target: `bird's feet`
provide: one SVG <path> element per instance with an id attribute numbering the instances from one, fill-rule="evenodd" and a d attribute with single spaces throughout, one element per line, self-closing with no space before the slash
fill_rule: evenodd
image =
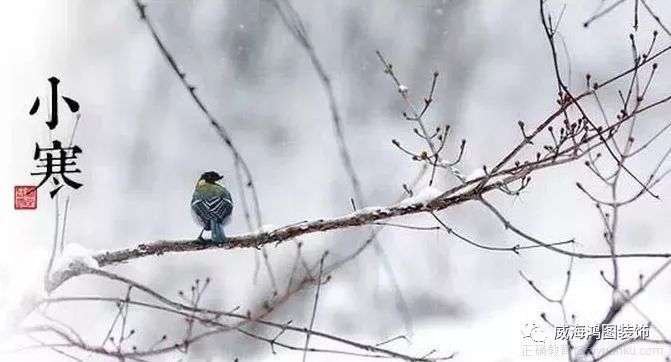
<path id="1" fill-rule="evenodd" d="M 214 236 L 213 235 L 210 239 L 206 239 L 201 236 L 203 235 L 199 235 L 195 241 L 196 243 L 209 244 L 224 244 L 228 242 L 228 238 L 224 236 L 223 238 L 218 238 Z"/>
<path id="2" fill-rule="evenodd" d="M 228 238 L 225 236 L 218 236 L 218 237 L 213 235 L 211 241 L 213 243 L 220 244 L 224 244 L 228 242 Z"/>
<path id="3" fill-rule="evenodd" d="M 202 236 L 205 230 L 204 227 L 199 234 L 196 240 L 196 242 L 203 243 L 206 241 Z"/>
<path id="4" fill-rule="evenodd" d="M 212 233 L 211 237 L 212 238 L 208 239 L 203 238 L 203 237 L 204 229 L 198 236 L 195 241 L 195 242 L 199 243 L 208 244 L 212 243 L 217 244 L 224 244 L 228 242 L 228 238 L 223 231 L 219 232 Z"/>

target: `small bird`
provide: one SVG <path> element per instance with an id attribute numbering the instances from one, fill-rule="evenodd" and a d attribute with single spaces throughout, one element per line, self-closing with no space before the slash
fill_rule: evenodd
<path id="1" fill-rule="evenodd" d="M 213 242 L 220 243 L 226 242 L 226 237 L 222 226 L 229 223 L 233 208 L 232 197 L 228 190 L 223 186 L 216 182 L 224 178 L 215 171 L 209 171 L 202 174 L 197 183 L 194 191 L 191 203 L 192 212 L 195 219 L 203 228 L 198 236 L 198 240 L 203 240 L 202 235 L 205 230 L 211 231 L 211 238 Z"/>

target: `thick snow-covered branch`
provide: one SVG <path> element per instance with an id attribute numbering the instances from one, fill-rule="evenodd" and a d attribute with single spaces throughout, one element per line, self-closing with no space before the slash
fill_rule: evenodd
<path id="1" fill-rule="evenodd" d="M 478 199 L 482 194 L 523 177 L 525 173 L 519 173 L 481 187 L 475 186 L 478 180 L 458 186 L 445 192 L 440 198 L 429 197 L 440 194 L 435 190 L 420 191 L 420 195 L 405 200 L 399 204 L 387 207 L 369 207 L 341 217 L 300 222 L 270 230 L 263 230 L 262 232 L 230 237 L 226 243 L 216 243 L 209 240 L 163 240 L 140 244 L 136 247 L 95 253 L 78 252 L 58 263 L 58 267 L 51 273 L 44 288 L 50 293 L 71 278 L 86 273 L 86 269 L 94 269 L 135 259 L 151 256 L 158 256 L 166 253 L 199 251 L 211 249 L 257 248 L 270 243 L 280 243 L 302 235 L 332 230 L 373 224 L 375 222 L 399 216 L 428 212 L 435 212 L 471 200 Z"/>
<path id="2" fill-rule="evenodd" d="M 422 199 L 416 198 L 417 202 L 409 203 L 405 202 L 389 207 L 369 207 L 340 217 L 301 222 L 282 227 L 269 231 L 230 237 L 227 243 L 216 243 L 208 241 L 188 240 L 159 241 L 141 244 L 136 247 L 100 253 L 93 256 L 100 266 L 104 266 L 128 261 L 133 259 L 173 252 L 181 252 L 196 251 L 219 248 L 227 249 L 257 247 L 272 243 L 280 243 L 304 235 L 313 233 L 372 224 L 375 222 L 405 215 L 437 211 L 471 200 L 477 199 L 481 194 L 497 187 L 498 183 L 492 183 L 483 188 L 474 188 L 450 196 L 437 199 Z"/>

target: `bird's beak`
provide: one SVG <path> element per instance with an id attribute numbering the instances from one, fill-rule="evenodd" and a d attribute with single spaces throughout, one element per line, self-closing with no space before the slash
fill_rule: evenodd
<path id="1" fill-rule="evenodd" d="M 222 180 L 223 178 L 223 176 L 219 175 L 218 176 L 216 179 L 216 181 Z"/>

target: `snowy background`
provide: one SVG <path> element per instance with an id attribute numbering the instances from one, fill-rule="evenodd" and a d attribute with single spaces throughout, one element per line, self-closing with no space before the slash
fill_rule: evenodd
<path id="1" fill-rule="evenodd" d="M 3 2 L 0 11 L 0 159 L 4 168 L 0 176 L 0 323 L 6 332 L 14 322 L 19 300 L 41 280 L 53 236 L 54 206 L 44 189 L 36 212 L 12 210 L 13 185 L 34 183 L 32 155 L 34 143 L 48 141 L 44 118 L 27 116 L 35 96 L 47 97 L 48 76 L 61 78 L 60 93 L 80 101 L 82 116 L 75 141 L 84 151 L 78 162 L 84 187 L 72 194 L 65 240 L 92 250 L 118 249 L 149 241 L 195 237 L 199 231 L 190 216 L 189 202 L 195 181 L 203 171 L 214 169 L 224 174 L 235 199 L 238 195 L 230 154 L 165 62 L 131 1 L 56 1 Z M 351 0 L 334 2 L 294 1 L 294 6 L 305 22 L 318 55 L 332 79 L 343 119 L 345 136 L 369 204 L 392 205 L 420 168 L 391 145 L 391 138 L 416 148 L 422 146 L 401 114 L 405 106 L 374 53 L 382 50 L 417 102 L 426 96 L 434 69 L 440 71 L 434 104 L 425 119 L 431 127 L 450 124 L 454 133 L 449 146 L 455 153 L 462 137 L 468 142 L 462 169 L 465 174 L 498 160 L 519 140 L 518 119 L 534 126 L 553 110 L 556 90 L 547 43 L 542 33 L 536 1 L 362 1 Z M 147 14 L 212 113 L 222 121 L 251 168 L 259 194 L 265 224 L 280 225 L 350 213 L 352 190 L 339 158 L 327 98 L 307 55 L 287 30 L 269 1 L 148 1 Z M 421 355 L 434 347 L 463 361 L 554 361 L 551 357 L 523 356 L 523 325 L 540 322 L 539 313 L 557 314 L 517 274 L 521 269 L 549 293 L 560 294 L 568 259 L 540 250 L 515 254 L 483 252 L 441 232 L 386 228 L 379 237 L 408 305 L 412 322 L 409 326 L 397 312 L 394 290 L 372 247 L 332 276 L 333 280 L 323 288 L 315 328 L 372 344 L 402 334 L 412 334 L 412 346 L 400 340 L 387 347 Z M 264 268 L 254 284 L 255 250 L 221 251 L 150 257 L 110 268 L 171 296 L 190 286 L 194 279 L 209 276 L 214 280 L 203 304 L 218 308 L 254 308 L 271 290 Z M 574 188 L 577 180 L 591 186 L 595 180 L 580 163 L 538 173 L 526 193 L 515 199 L 499 195 L 490 199 L 533 235 L 555 242 L 576 237 L 582 251 L 605 252 L 600 218 L 592 204 Z M 587 29 L 581 26 L 600 1 L 568 4 L 560 28 L 571 58 L 571 84 L 579 90 L 586 72 L 601 80 L 630 64 L 631 7 L 627 4 Z M 656 190 L 662 201 L 646 197 L 623 211 L 618 247 L 622 251 L 669 252 L 671 203 L 666 202 L 671 186 L 664 181 Z M 610 272 L 610 261 L 576 261 L 567 306 L 585 326 L 599 323 L 610 302 L 610 289 L 599 279 L 600 268 Z M 268 345 L 230 332 L 194 345 L 189 361 L 298 360 L 300 353 L 281 350 L 273 356 Z M 484 244 L 509 247 L 518 243 L 482 205 L 470 203 L 439 213 L 451 226 Z M 102 339 L 116 311 L 112 305 L 74 304 L 51 306 L 49 312 L 97 341 Z M 341 256 L 355 249 L 367 236 L 365 228 L 302 237 L 308 258 L 316 262 L 324 249 Z M 164 334 L 178 338 L 184 323 L 131 309 L 135 345 L 150 345 Z M 662 330 L 671 331 L 671 316 L 668 312 L 671 276 L 663 274 L 636 303 Z M 68 282 L 55 294 L 122 296 L 124 288 L 88 276 Z M 307 325 L 315 289 L 308 289 L 277 310 L 272 319 Z M 282 281 L 291 270 L 295 248 L 292 241 L 268 250 L 274 271 Z M 654 271 L 662 261 L 621 261 L 622 282 L 633 290 L 638 284 L 638 274 Z M 667 136 L 631 166 L 645 175 L 670 142 Z M 2 356 L 3 360 L 68 360 L 52 352 L 37 350 Z M 667 122 L 662 111 L 651 113 L 640 126 L 641 135 L 650 135 Z M 669 71 L 662 66 L 650 100 L 669 93 Z M 239 206 L 226 232 L 231 235 L 248 232 Z M 652 27 L 649 17 L 641 16 L 640 41 L 647 45 Z M 74 120 L 64 116 L 54 137 L 67 138 Z M 400 221 L 425 226 L 434 224 L 431 216 L 413 216 Z M 655 356 L 636 356 L 637 361 L 659 361 L 671 352 L 662 346 Z M 628 308 L 616 322 L 642 323 L 640 317 Z M 441 173 L 436 187 L 442 189 L 455 184 L 455 180 Z M 314 354 L 308 360 L 343 360 L 338 356 Z M 671 15 L 671 8 L 655 3 L 661 14 Z M 563 3 L 555 1 L 550 8 L 558 14 Z M 631 356 L 616 356 L 613 360 L 631 360 Z"/>

